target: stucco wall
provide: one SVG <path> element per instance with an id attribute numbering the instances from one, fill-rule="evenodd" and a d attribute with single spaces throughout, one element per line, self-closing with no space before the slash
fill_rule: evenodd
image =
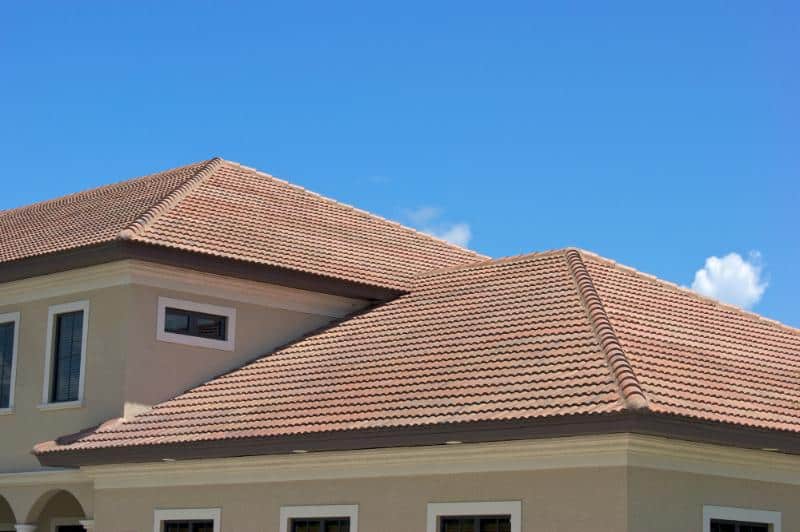
<path id="1" fill-rule="evenodd" d="M 630 468 L 628 472 L 629 502 L 628 508 L 629 514 L 630 532 L 701 532 L 702 510 L 704 505 L 744 508 L 782 512 L 783 532 L 800 531 L 800 486 L 677 472 L 644 468 Z"/>
<path id="2" fill-rule="evenodd" d="M 359 529 L 364 532 L 394 532 L 425 531 L 428 502 L 521 500 L 523 504 L 523 530 L 541 532 L 591 531 L 598 532 L 617 532 L 625 530 L 626 508 L 626 474 L 624 468 L 594 468 L 530 472 L 467 474 L 415 477 L 288 482 L 223 486 L 147 489 L 113 489 L 96 491 L 95 527 L 106 532 L 139 532 L 152 530 L 154 508 L 222 507 L 222 530 L 232 532 L 278 531 L 280 506 L 288 505 L 359 504 Z"/>
<path id="3" fill-rule="evenodd" d="M 0 313 L 20 312 L 19 333 L 14 410 L 12 414 L 0 416 L 0 472 L 21 471 L 38 468 L 38 463 L 29 452 L 35 443 L 45 441 L 95 425 L 107 419 L 119 416 L 122 410 L 125 345 L 117 339 L 123 337 L 128 314 L 130 290 L 125 285 L 18 304 L 0 306 Z M 41 410 L 43 395 L 48 306 L 79 300 L 90 300 L 85 377 L 85 407 L 65 410 Z"/>
<path id="4" fill-rule="evenodd" d="M 130 355 L 126 364 L 125 385 L 126 418 L 134 415 L 143 409 L 170 398 L 185 390 L 207 381 L 211 377 L 242 365 L 330 322 L 330 317 L 290 311 L 161 288 L 133 285 L 130 302 L 132 315 L 126 345 Z M 159 296 L 236 308 L 235 351 L 228 351 L 184 345 L 156 340 L 157 305 Z"/>
<path id="5" fill-rule="evenodd" d="M 363 302 L 282 288 L 276 290 L 285 305 L 296 293 L 307 312 L 292 311 L 273 307 L 268 295 L 249 295 L 260 304 L 242 301 L 241 295 L 250 285 L 224 286 L 215 292 L 232 294 L 228 298 L 174 289 L 170 286 L 186 286 L 185 279 L 199 274 L 187 272 L 185 277 L 173 269 L 171 274 L 159 280 L 159 287 L 126 283 L 90 290 L 71 290 L 71 281 L 60 278 L 74 273 L 49 275 L 44 291 L 71 292 L 54 297 L 30 298 L 34 291 L 16 290 L 17 303 L 9 302 L 7 286 L 0 285 L 0 313 L 20 312 L 14 413 L 0 416 L 0 473 L 35 470 L 40 467 L 30 451 L 34 444 L 79 431 L 120 416 L 132 416 L 144 409 L 266 353 L 328 323 L 334 319 L 324 312 L 315 313 L 316 306 L 349 305 L 358 308 Z M 58 410 L 41 410 L 49 306 L 85 300 L 90 302 L 85 377 L 85 400 L 83 407 Z M 237 308 L 235 352 L 156 341 L 157 302 L 159 296 Z M 102 278 L 114 265 L 93 268 L 90 278 Z"/>

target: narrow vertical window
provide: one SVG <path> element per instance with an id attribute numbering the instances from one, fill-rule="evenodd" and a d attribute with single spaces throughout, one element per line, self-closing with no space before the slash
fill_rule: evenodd
<path id="1" fill-rule="evenodd" d="M 80 407 L 84 397 L 84 377 L 86 369 L 86 346 L 88 331 L 89 301 L 82 301 L 73 303 L 51 306 L 49 310 L 47 346 L 45 356 L 45 377 L 43 393 L 43 407 L 61 408 Z"/>
<path id="2" fill-rule="evenodd" d="M 19 313 L 7 314 L 0 315 L 0 410 L 10 410 L 13 406 L 13 402 L 16 360 L 18 326 L 19 318 Z"/>
<path id="3" fill-rule="evenodd" d="M 82 357 L 82 344 L 84 313 L 82 310 L 56 315 L 55 350 L 53 361 L 53 371 L 51 395 L 51 402 L 63 402 L 78 401 L 79 397 Z"/>

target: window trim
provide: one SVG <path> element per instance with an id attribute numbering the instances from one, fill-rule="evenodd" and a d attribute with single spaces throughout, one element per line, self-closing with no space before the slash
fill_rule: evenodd
<path id="1" fill-rule="evenodd" d="M 350 522 L 350 532 L 358 532 L 358 505 L 317 505 L 313 506 L 282 506 L 280 509 L 280 519 L 279 532 L 290 532 L 289 523 L 291 519 L 298 519 L 302 518 L 307 519 L 331 517 L 340 517 L 349 518 Z"/>
<path id="2" fill-rule="evenodd" d="M 85 383 L 85 375 L 87 363 L 87 348 L 90 304 L 88 300 L 49 306 L 48 314 L 44 372 L 44 384 L 42 394 L 42 403 L 38 408 L 57 410 L 83 406 Z M 58 315 L 78 311 L 83 311 L 81 350 L 81 365 L 79 379 L 78 399 L 74 401 L 51 402 L 52 369 L 54 354 L 54 337 L 56 332 L 55 321 Z"/>
<path id="3" fill-rule="evenodd" d="M 763 523 L 770 526 L 770 532 L 781 532 L 781 512 L 740 508 L 703 505 L 703 532 L 710 532 L 711 520 L 723 520 L 750 523 Z"/>
<path id="4" fill-rule="evenodd" d="M 468 502 L 446 503 L 428 503 L 427 508 L 427 532 L 438 532 L 438 522 L 440 517 L 480 516 L 503 515 L 509 515 L 511 523 L 511 532 L 521 532 L 521 501 L 498 501 L 494 502 Z"/>
<path id="5" fill-rule="evenodd" d="M 160 341 L 227 351 L 235 351 L 235 335 L 236 309 L 232 307 L 227 307 L 190 301 L 176 299 L 160 296 L 158 300 L 157 311 L 157 324 L 156 339 Z M 220 340 L 167 332 L 165 328 L 167 307 L 183 310 L 221 316 L 227 318 L 226 330 L 227 334 L 227 340 Z"/>
<path id="6" fill-rule="evenodd" d="M 14 323 L 14 330 L 12 343 L 10 384 L 9 391 L 9 403 L 8 407 L 0 408 L 0 415 L 9 414 L 14 413 L 14 405 L 15 387 L 18 355 L 19 333 L 20 318 L 21 316 L 19 312 L 12 312 L 10 313 L 0 314 L 0 324 Z"/>
<path id="7" fill-rule="evenodd" d="M 213 532 L 220 532 L 221 524 L 221 508 L 184 508 L 182 509 L 158 509 L 154 510 L 154 532 L 161 532 L 161 526 L 164 521 L 181 520 L 189 521 L 204 520 L 209 520 L 213 521 Z"/>

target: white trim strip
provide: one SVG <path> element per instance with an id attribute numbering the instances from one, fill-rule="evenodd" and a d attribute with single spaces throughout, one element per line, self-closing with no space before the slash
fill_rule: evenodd
<path id="1" fill-rule="evenodd" d="M 87 350 L 90 302 L 86 300 L 50 306 L 48 312 L 47 330 L 44 369 L 44 373 L 41 409 L 52 409 L 80 407 L 84 399 L 85 377 L 87 362 Z M 52 364 L 54 353 L 55 320 L 58 315 L 78 311 L 83 311 L 82 325 L 81 363 L 79 381 L 78 400 L 60 403 L 51 401 L 50 397 L 52 378 Z"/>
<path id="2" fill-rule="evenodd" d="M 4 306 L 117 286 L 134 284 L 257 305 L 264 307 L 338 318 L 346 317 L 366 305 L 364 301 L 254 281 L 234 278 L 134 260 L 123 260 L 101 265 L 93 266 L 0 284 L 0 300 Z"/>
<path id="3" fill-rule="evenodd" d="M 14 323 L 13 332 L 11 360 L 10 385 L 9 390 L 9 402 L 8 406 L 4 408 L 0 408 L 0 414 L 8 414 L 13 413 L 14 409 L 15 388 L 18 357 L 19 334 L 20 322 L 20 312 L 13 312 L 11 313 L 0 314 L 0 324 Z"/>
<path id="4" fill-rule="evenodd" d="M 405 476 L 504 471 L 525 471 L 591 467 L 612 467 L 631 466 L 800 485 L 800 457 L 771 452 L 748 450 L 628 434 L 616 434 L 505 442 L 331 452 L 197 460 L 182 462 L 96 466 L 85 467 L 83 471 L 96 481 L 96 489 L 139 487 L 210 485 L 275 482 L 315 479 L 371 478 L 386 476 Z"/>
<path id="5" fill-rule="evenodd" d="M 710 528 L 711 520 L 715 519 L 750 523 L 765 524 L 770 526 L 770 532 L 781 532 L 781 512 L 729 507 L 711 506 L 707 505 L 703 507 L 703 532 L 710 532 Z"/>
<path id="6" fill-rule="evenodd" d="M 427 532 L 439 532 L 438 527 L 439 518 L 444 517 L 473 516 L 503 516 L 508 515 L 510 518 L 511 532 L 521 532 L 521 518 L 522 508 L 521 501 L 501 501 L 499 502 L 467 502 L 445 503 L 428 503 L 427 508 Z"/>
<path id="7" fill-rule="evenodd" d="M 181 520 L 212 520 L 214 524 L 213 527 L 213 532 L 220 532 L 221 524 L 221 508 L 196 508 L 198 509 L 187 508 L 183 509 L 158 509 L 154 510 L 154 532 L 161 532 L 161 526 L 164 521 Z"/>
<path id="8" fill-rule="evenodd" d="M 358 532 L 358 505 L 318 505 L 314 506 L 282 506 L 280 509 L 280 515 L 279 532 L 289 532 L 290 519 L 309 518 L 349 518 L 350 522 L 350 532 Z"/>
<path id="9" fill-rule="evenodd" d="M 157 324 L 156 339 L 160 341 L 227 351 L 235 351 L 236 313 L 235 308 L 175 299 L 166 297 L 159 297 L 157 305 Z M 165 330 L 166 322 L 166 311 L 167 307 L 182 310 L 226 317 L 226 340 L 219 340 L 168 332 Z"/>

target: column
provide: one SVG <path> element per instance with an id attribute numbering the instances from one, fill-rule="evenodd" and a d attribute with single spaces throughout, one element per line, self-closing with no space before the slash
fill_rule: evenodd
<path id="1" fill-rule="evenodd" d="M 15 527 L 16 532 L 36 532 L 37 525 L 31 524 L 16 524 Z"/>
<path id="2" fill-rule="evenodd" d="M 95 528 L 95 523 L 93 519 L 88 519 L 84 520 L 79 520 L 80 525 L 84 528 L 86 532 L 93 532 Z"/>

